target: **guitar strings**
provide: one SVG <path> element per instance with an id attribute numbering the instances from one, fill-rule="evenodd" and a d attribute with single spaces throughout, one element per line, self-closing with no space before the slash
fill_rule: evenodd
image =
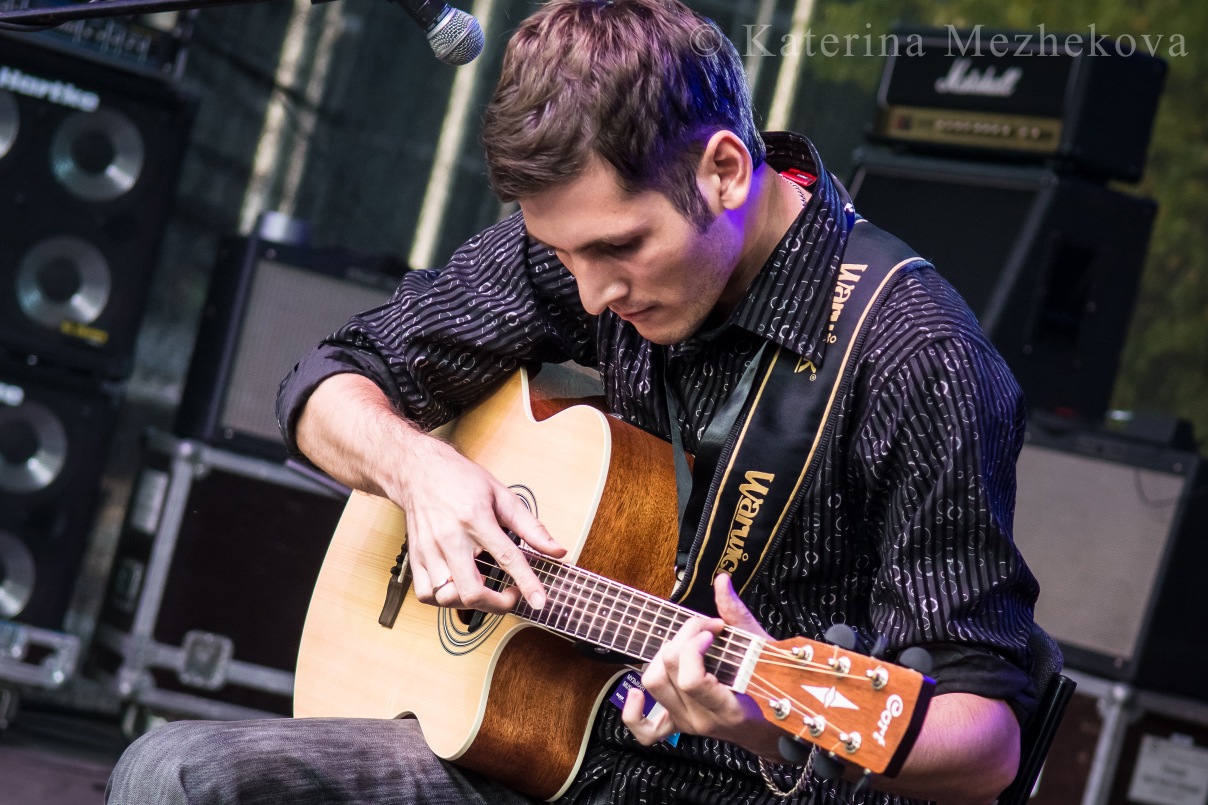
<path id="1" fill-rule="evenodd" d="M 550 608 L 553 618 L 543 612 L 533 617 L 536 622 L 560 629 L 559 622 L 565 618 L 567 630 L 578 635 L 584 625 L 589 639 L 600 617 L 605 618 L 599 637 L 603 639 L 609 638 L 607 626 L 614 626 L 609 642 L 613 647 L 627 649 L 637 637 L 646 636 L 640 651 L 648 647 L 650 636 L 657 636 L 665 641 L 688 618 L 699 614 L 675 606 L 647 594 L 629 589 L 591 573 L 535 557 L 537 566 L 533 569 L 548 582 L 555 606 Z M 728 654 L 735 663 L 739 663 L 753 637 L 736 633 L 721 636 L 723 654 Z M 748 644 L 735 651 L 730 644 L 744 639 Z M 624 646 L 616 645 L 625 635 L 624 630 L 630 630 Z M 579 605 L 568 599 L 572 596 L 586 599 Z M 569 627 L 577 614 L 579 629 Z M 654 604 L 654 612 L 648 612 L 650 604 Z M 626 618 L 633 620 L 632 624 L 623 623 Z M 619 594 L 627 596 L 628 600 L 623 600 Z M 571 570 L 579 579 L 569 574 Z M 518 611 L 527 607 L 517 606 Z M 594 586 L 589 590 L 586 583 Z M 588 610 L 594 605 L 595 612 Z"/>
<path id="2" fill-rule="evenodd" d="M 614 626 L 612 639 L 607 641 L 615 649 L 628 651 L 629 646 L 640 637 L 646 637 L 635 655 L 648 660 L 646 653 L 651 636 L 665 640 L 688 618 L 698 614 L 577 568 L 532 555 L 534 573 L 546 583 L 554 605 L 549 610 L 537 613 L 533 620 L 539 623 L 548 619 L 546 612 L 554 616 L 552 622 L 542 624 L 589 639 L 600 617 L 604 619 L 598 638 L 606 639 L 610 622 Z M 706 658 L 739 665 L 746 654 L 754 638 L 738 630 L 727 629 L 706 653 Z M 800 660 L 781 648 L 769 646 L 766 652 L 780 655 L 781 661 L 765 659 L 765 663 L 839 678 L 860 679 L 859 675 L 840 672 L 823 663 Z M 494 572 L 498 567 L 476 557 L 476 564 Z M 630 631 L 623 647 L 617 645 L 625 629 Z M 648 613 L 649 604 L 655 604 L 655 612 Z M 746 640 L 746 645 L 735 646 L 735 641 Z M 635 623 L 627 625 L 622 621 L 629 617 Z M 504 573 L 501 583 L 512 580 Z M 620 594 L 628 596 L 629 600 L 621 600 Z M 532 608 L 522 604 L 517 609 Z M 588 583 L 595 585 L 591 590 L 586 587 Z"/>
<path id="3" fill-rule="evenodd" d="M 551 561 L 526 551 L 535 574 L 547 585 L 554 606 L 536 612 L 523 601 L 513 611 L 540 624 L 590 639 L 599 619 L 604 618 L 598 637 L 608 642 L 614 649 L 627 651 L 636 637 L 645 636 L 639 651 L 644 654 L 652 635 L 667 640 L 686 620 L 699 614 L 649 595 L 623 586 L 590 572 Z M 739 666 L 754 637 L 733 628 L 720 636 L 705 656 Z M 476 564 L 488 573 L 499 570 L 498 566 L 476 557 Z M 503 573 L 503 578 L 492 578 L 502 584 L 515 583 L 508 574 Z M 617 645 L 624 636 L 624 630 L 630 630 L 623 646 Z M 579 628 L 569 628 L 576 614 Z M 578 604 L 570 600 L 572 596 L 584 600 Z M 624 624 L 625 617 L 634 620 L 634 624 Z M 564 619 L 566 623 L 565 629 L 557 624 Z M 650 604 L 655 604 L 653 613 L 647 610 Z M 739 647 L 734 644 L 745 640 L 746 644 Z M 583 625 L 588 626 L 584 634 L 580 635 Z M 589 590 L 586 583 L 591 583 L 594 587 Z M 588 611 L 594 604 L 595 612 Z M 623 593 L 629 600 L 621 599 Z M 660 630 L 666 634 L 655 635 Z"/>
<path id="4" fill-rule="evenodd" d="M 567 606 L 565 600 L 559 602 L 567 611 L 567 624 L 574 615 L 591 615 L 592 621 L 587 630 L 589 638 L 596 620 L 601 614 L 601 606 L 608 606 L 604 617 L 606 623 L 621 617 L 611 642 L 614 646 L 623 636 L 622 629 L 629 629 L 630 633 L 623 648 L 627 651 L 630 644 L 640 636 L 646 636 L 638 653 L 645 659 L 651 659 L 644 655 L 652 635 L 665 641 L 688 619 L 699 614 L 649 595 L 623 586 L 596 574 L 534 556 L 535 561 L 553 569 L 555 601 L 560 593 L 573 596 L 577 590 L 561 585 L 565 581 L 586 591 L 587 581 L 594 585 L 581 609 L 572 602 Z M 707 652 L 706 657 L 739 665 L 755 637 L 727 626 L 728 632 L 718 636 L 717 651 Z M 745 644 L 735 650 L 733 643 L 745 640 Z M 647 608 L 653 604 L 654 612 L 647 618 Z M 589 613 L 586 608 L 594 604 L 596 613 Z M 633 624 L 624 624 L 624 618 L 632 619 Z M 619 612 L 618 604 L 624 607 L 624 612 Z M 601 637 L 605 637 L 605 629 L 601 628 Z"/>
<path id="5" fill-rule="evenodd" d="M 618 604 L 626 608 L 621 618 L 629 617 L 635 620 L 635 625 L 615 624 L 613 648 L 623 629 L 631 630 L 624 649 L 639 635 L 646 635 L 639 652 L 644 653 L 656 628 L 663 628 L 665 641 L 675 626 L 682 626 L 681 618 L 698 617 L 696 613 L 583 570 L 530 555 L 530 566 L 546 587 L 555 607 L 537 613 L 536 620 L 547 613 L 554 614 L 554 623 L 542 624 L 577 635 L 582 629 L 570 627 L 573 617 L 579 614 L 578 627 L 588 624 L 584 636 L 591 634 L 598 619 L 604 617 L 605 625 L 618 618 Z M 860 678 L 855 674 L 838 672 L 824 664 L 797 659 L 784 649 L 767 645 L 761 652 L 761 664 L 823 674 L 838 678 Z M 728 660 L 736 666 L 744 659 L 754 638 L 738 629 L 716 636 L 724 645 L 713 644 L 704 656 L 720 662 Z M 789 702 L 790 713 L 815 718 L 818 713 L 761 675 L 754 672 L 748 684 L 748 693 Z M 476 564 L 491 572 L 500 570 L 503 578 L 490 577 L 504 584 L 514 580 L 497 566 L 476 557 Z M 843 732 L 832 721 L 827 720 L 823 735 L 829 730 Z M 647 620 L 647 606 L 655 604 L 654 623 Z M 747 640 L 741 651 L 733 646 L 735 640 Z M 531 609 L 523 599 L 516 609 Z M 659 627 L 657 618 L 666 619 L 667 627 Z M 605 637 L 606 629 L 601 625 L 600 639 Z M 565 626 L 556 625 L 565 617 Z M 594 613 L 587 608 L 593 605 L 597 608 Z M 629 600 L 622 600 L 620 595 L 627 595 Z M 641 630 L 638 625 L 651 626 Z"/>

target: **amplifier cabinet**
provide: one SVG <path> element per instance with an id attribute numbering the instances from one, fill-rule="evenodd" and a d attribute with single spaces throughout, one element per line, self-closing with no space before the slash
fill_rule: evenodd
<path id="1" fill-rule="evenodd" d="M 928 29 L 920 32 L 899 32 L 899 53 L 888 57 L 878 96 L 879 109 L 872 138 L 919 150 L 1025 161 L 1053 161 L 1075 167 L 1090 175 L 1134 182 L 1141 178 L 1155 114 L 1167 70 L 1166 61 L 1108 40 L 1097 41 L 1093 54 L 1088 35 L 1076 36 L 1066 48 L 1067 34 L 1048 34 L 1042 46 L 1036 31 L 989 32 Z M 922 53 L 907 53 L 907 37 L 915 33 L 922 39 Z"/>
<path id="2" fill-rule="evenodd" d="M 1141 689 L 1135 695 L 1130 705 L 1113 772 L 1108 779 L 1106 805 L 1201 805 L 1208 800 L 1208 705 Z"/>
<path id="3" fill-rule="evenodd" d="M 181 440 L 153 430 L 148 436 L 143 468 L 127 516 L 89 665 L 90 673 L 112 681 L 122 698 L 164 714 L 225 720 L 290 714 L 297 651 L 313 587 L 346 499 L 328 488 L 277 463 L 227 452 L 192 440 Z"/>
<path id="4" fill-rule="evenodd" d="M 357 314 L 387 303 L 406 269 L 390 255 L 360 253 L 336 247 L 318 248 L 278 243 L 258 237 L 228 239 L 221 243 L 175 429 L 178 436 L 197 439 L 228 449 L 280 461 L 287 457 L 275 417 L 276 396 L 280 383 L 299 359 Z"/>
<path id="5" fill-rule="evenodd" d="M 4 37 L 0 51 L 0 347 L 40 361 L 117 380 L 131 375 L 135 344 L 198 99 L 163 82 Z"/>
<path id="6" fill-rule="evenodd" d="M 1208 704 L 1138 688 L 1069 670 L 1062 672 L 1076 682 L 1077 688 L 1057 733 L 1029 803 L 1035 805 L 1201 805 L 1208 800 Z"/>
<path id="7" fill-rule="evenodd" d="M 1208 665 L 1208 601 L 1203 594 L 1202 568 L 1208 567 L 1208 499 L 1204 465 L 1196 454 L 1152 445 L 1108 433 L 1046 426 L 1033 420 L 1018 462 L 1014 535 L 1017 546 L 1041 585 L 1035 621 L 1060 643 L 1068 666 L 1099 676 L 1195 698 L 1208 698 L 1201 669 Z"/>
<path id="8" fill-rule="evenodd" d="M 935 266 L 962 296 L 1019 381 L 1033 410 L 1060 411 L 1088 422 L 1101 423 L 1109 403 L 1157 208 L 1152 201 L 1111 190 L 1086 180 L 1037 167 L 988 164 L 897 154 L 868 146 L 854 152 L 856 172 L 849 189 L 857 210 L 873 223 L 905 241 Z"/>

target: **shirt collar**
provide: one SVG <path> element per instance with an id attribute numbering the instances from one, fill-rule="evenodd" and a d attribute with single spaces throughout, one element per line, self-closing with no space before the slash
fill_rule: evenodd
<path id="1" fill-rule="evenodd" d="M 794 167 L 817 177 L 806 205 L 724 324 L 668 348 L 668 357 L 692 353 L 733 325 L 769 340 L 819 365 L 825 351 L 826 324 L 830 310 L 830 298 L 849 230 L 854 222 L 855 214 L 846 190 L 825 169 L 813 144 L 800 134 L 772 132 L 762 134 L 767 147 L 767 163 L 779 173 Z"/>

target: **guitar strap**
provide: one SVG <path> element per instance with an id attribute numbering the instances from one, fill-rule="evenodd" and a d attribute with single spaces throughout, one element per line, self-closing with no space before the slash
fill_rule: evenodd
<path id="1" fill-rule="evenodd" d="M 716 613 L 712 583 L 717 574 L 729 573 L 739 594 L 744 592 L 781 539 L 803 495 L 813 482 L 835 427 L 836 400 L 849 392 L 867 330 L 897 279 L 908 271 L 928 264 L 903 242 L 859 218 L 850 232 L 835 287 L 824 359 L 819 367 L 784 348 L 764 349 L 752 363 L 727 404 L 715 416 L 697 450 L 689 495 L 681 483 L 688 473 L 678 434 L 674 397 L 668 392 L 681 502 L 680 537 L 677 565 L 680 572 L 672 601 L 714 617 Z"/>

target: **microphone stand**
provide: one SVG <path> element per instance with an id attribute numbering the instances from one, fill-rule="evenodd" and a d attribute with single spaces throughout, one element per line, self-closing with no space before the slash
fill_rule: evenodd
<path id="1" fill-rule="evenodd" d="M 30 33 L 51 29 L 68 22 L 112 16 L 128 16 L 177 10 L 196 9 L 264 2 L 270 0 L 93 0 L 85 3 L 76 3 L 59 6 L 0 11 L 0 31 Z M 453 66 L 463 65 L 477 58 L 485 45 L 485 38 L 479 22 L 466 12 L 450 7 L 445 0 L 395 0 L 421 27 L 438 60 Z M 331 0 L 311 0 L 313 5 Z"/>
<path id="2" fill-rule="evenodd" d="M 34 32 L 56 27 L 65 23 L 80 20 L 118 16 L 129 16 L 178 10 L 197 9 L 267 2 L 272 0 L 93 0 L 86 3 L 77 3 L 54 7 L 27 8 L 0 12 L 0 30 L 19 32 Z M 317 0 L 325 3 L 329 0 Z"/>

